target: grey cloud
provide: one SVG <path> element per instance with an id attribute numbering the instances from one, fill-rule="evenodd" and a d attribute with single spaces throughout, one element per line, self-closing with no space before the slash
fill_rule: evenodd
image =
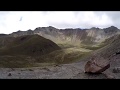
<path id="1" fill-rule="evenodd" d="M 95 14 L 99 16 L 105 14 L 113 21 L 114 25 L 115 26 L 119 28 L 120 28 L 120 11 L 104 11 L 102 12 L 95 12 Z"/>
<path id="2" fill-rule="evenodd" d="M 120 28 L 120 12 L 108 12 L 107 15 L 111 18 L 114 23 L 115 26 L 119 28 Z"/>
<path id="3" fill-rule="evenodd" d="M 0 12 L 0 27 L 6 27 L 6 23 L 5 20 L 7 16 L 12 15 L 16 15 L 17 18 L 14 18 L 19 20 L 22 15 L 24 19 L 23 18 L 23 22 L 25 18 L 26 21 L 26 16 L 28 18 L 28 16 L 25 15 L 29 15 L 31 16 L 30 18 L 32 17 L 32 15 L 36 18 L 35 15 L 36 16 L 43 16 L 42 19 L 43 20 L 39 19 L 37 20 L 41 20 L 43 22 L 47 24 L 45 25 L 52 26 L 53 26 L 57 28 L 57 27 L 60 28 L 84 28 L 99 27 L 110 27 L 108 26 L 112 24 L 108 21 L 108 24 L 107 21 L 104 25 L 103 23 L 101 24 L 102 23 L 94 24 L 92 24 L 92 20 L 93 20 L 93 23 L 95 23 L 93 19 L 90 19 L 90 21 L 88 20 L 89 21 L 85 21 L 83 20 L 87 18 L 83 16 L 86 14 L 83 12 L 85 12 L 87 11 L 72 11 L 74 12 L 71 14 L 75 15 L 72 17 L 76 17 L 75 18 L 77 22 L 74 22 L 75 20 L 72 21 L 72 19 L 70 22 L 72 22 L 72 23 L 67 22 L 59 22 L 61 23 L 57 22 L 59 23 L 55 22 L 58 21 L 54 19 L 54 16 L 53 19 L 49 19 L 53 21 L 49 21 L 49 20 L 47 21 L 48 18 L 46 18 L 50 16 L 48 15 L 52 15 L 50 14 L 54 12 L 52 11 L 41 11 L 43 12 L 39 11 L 37 13 L 37 11 L 21 12 L 14 12 L 10 11 L 6 11 L 4 12 Z M 101 19 L 102 16 L 105 15 L 113 22 L 113 25 L 119 28 L 120 28 L 120 11 L 92 11 L 95 16 L 96 17 Z M 27 22 L 24 23 L 27 25 Z M 96 21 L 99 22 L 99 21 L 100 20 Z M 92 26 L 95 25 L 97 26 Z M 88 10 L 87 13 L 88 12 L 89 12 Z M 36 20 L 38 19 L 36 19 L 34 19 Z M 28 20 L 30 19 L 27 19 Z M 44 21 L 45 19 L 45 22 Z"/>

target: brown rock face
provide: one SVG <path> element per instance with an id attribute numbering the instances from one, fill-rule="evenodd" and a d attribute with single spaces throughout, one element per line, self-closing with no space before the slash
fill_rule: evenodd
<path id="1" fill-rule="evenodd" d="M 86 63 L 85 68 L 85 73 L 100 73 L 104 71 L 110 67 L 110 62 L 109 61 L 104 59 L 105 58 L 92 58 L 91 60 Z"/>

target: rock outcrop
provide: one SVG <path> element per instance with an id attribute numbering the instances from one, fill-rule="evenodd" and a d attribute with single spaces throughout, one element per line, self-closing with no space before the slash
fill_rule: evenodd
<path id="1" fill-rule="evenodd" d="M 110 62 L 109 61 L 104 59 L 105 58 L 92 58 L 91 60 L 86 63 L 85 68 L 85 73 L 101 73 L 110 67 Z"/>

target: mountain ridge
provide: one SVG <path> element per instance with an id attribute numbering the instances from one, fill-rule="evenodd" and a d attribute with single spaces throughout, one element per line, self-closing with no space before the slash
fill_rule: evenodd
<path id="1" fill-rule="evenodd" d="M 0 33 L 0 35 L 9 35 L 13 33 L 16 33 L 22 31 L 20 32 L 25 32 L 30 30 L 31 31 L 35 31 L 36 29 L 45 28 L 53 28 L 59 30 L 74 29 L 83 30 L 96 29 L 100 30 L 102 28 L 97 27 L 85 28 L 63 28 L 65 29 L 56 28 L 52 26 L 48 26 L 44 27 L 36 27 L 36 28 L 32 30 L 33 29 L 29 29 L 24 31 L 20 30 L 14 32 L 8 33 L 10 34 Z M 107 27 L 102 29 L 112 28 L 110 27 L 118 29 L 116 26 L 111 26 Z M 120 29 L 119 29 L 119 30 L 120 30 Z"/>
<path id="2" fill-rule="evenodd" d="M 0 35 L 0 37 L 6 36 L 13 37 L 17 37 L 25 35 L 32 35 L 36 34 L 48 39 L 52 40 L 53 42 L 58 43 L 58 44 L 62 42 L 72 44 L 91 44 L 91 45 L 100 43 L 106 39 L 120 33 L 120 31 L 117 27 L 113 26 L 112 26 L 105 28 L 102 29 L 97 27 L 93 27 L 88 29 L 72 28 L 60 29 L 58 29 L 52 26 L 47 26 L 49 27 L 38 27 L 33 30 L 30 29 L 25 31 L 19 31 L 21 30 L 8 34 L 4 35 Z"/>

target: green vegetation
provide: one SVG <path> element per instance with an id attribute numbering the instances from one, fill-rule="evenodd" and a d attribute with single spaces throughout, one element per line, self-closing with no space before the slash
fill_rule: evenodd
<path id="1" fill-rule="evenodd" d="M 0 52 L 0 67 L 25 67 L 34 66 L 36 62 L 37 63 L 40 63 L 38 62 L 37 62 L 37 58 L 41 56 L 46 55 L 53 51 L 62 49 L 59 46 L 53 42 L 38 35 L 25 35 L 27 36 L 16 37 L 18 38 L 13 38 L 10 43 L 6 43 L 5 46 L 5 47 L 1 45 Z M 8 38 L 7 40 L 9 41 Z"/>
<path id="2" fill-rule="evenodd" d="M 0 55 L 0 67 L 17 68 L 30 67 L 34 67 L 58 64 L 62 64 L 71 63 L 82 59 L 88 56 L 91 52 L 100 48 L 104 46 L 105 44 L 103 43 L 99 45 L 94 46 L 90 45 L 78 44 L 74 44 L 66 42 L 67 43 L 59 43 L 58 45 L 53 42 L 50 40 L 44 38 L 38 35 L 26 35 L 28 36 L 23 36 L 15 38 L 14 39 L 13 41 L 11 38 L 11 42 L 4 45 L 7 47 L 2 47 L 2 45 L 1 44 Z"/>
<path id="3" fill-rule="evenodd" d="M 83 51 L 79 49 L 73 48 L 68 48 L 66 49 L 65 49 L 54 51 L 49 54 L 48 54 L 46 58 L 42 58 L 45 60 L 43 61 L 50 62 L 60 64 L 66 63 L 70 63 L 76 61 L 76 60 L 81 58 L 86 54 L 91 51 Z"/>
<path id="4" fill-rule="evenodd" d="M 81 45 L 81 47 L 87 49 L 92 50 L 96 50 L 101 48 L 107 45 L 105 43 L 101 43 L 97 45 L 92 46 L 94 45 Z"/>
<path id="5" fill-rule="evenodd" d="M 0 56 L 0 67 L 11 68 L 20 68 L 25 67 L 34 66 L 32 64 L 34 61 L 34 59 L 32 60 L 33 59 L 26 56 L 18 55 L 20 56 L 10 56 L 6 55 L 4 56 Z"/>
<path id="6" fill-rule="evenodd" d="M 15 54 L 11 53 L 12 54 L 7 53 L 10 55 L 6 55 L 5 53 L 1 53 L 3 52 L 1 49 L 0 53 L 1 51 L 0 62 L 0 67 L 18 68 L 29 67 L 37 67 L 49 65 L 60 64 L 71 63 L 76 61 L 84 57 L 90 52 L 92 51 L 87 49 L 82 48 L 79 46 L 80 47 L 74 46 L 73 46 L 65 44 L 65 45 L 66 46 L 62 45 L 61 46 L 62 49 L 55 50 L 49 53 L 44 54 L 40 55 L 35 55 L 37 56 L 32 55 L 32 56 L 28 54 L 24 55 L 23 56 L 23 52 L 22 54 L 18 54 L 16 50 L 16 54 L 14 53 Z M 13 52 L 12 50 L 11 52 Z"/>
<path id="7" fill-rule="evenodd" d="M 16 39 L 12 42 L 8 44 L 7 44 L 5 48 L 0 49 L 0 55 L 23 55 L 34 56 L 38 56 L 46 54 L 51 52 L 55 50 L 59 50 L 60 48 L 58 45 L 53 42 L 38 35 L 26 35 L 28 36 L 23 36 L 15 38 Z"/>

